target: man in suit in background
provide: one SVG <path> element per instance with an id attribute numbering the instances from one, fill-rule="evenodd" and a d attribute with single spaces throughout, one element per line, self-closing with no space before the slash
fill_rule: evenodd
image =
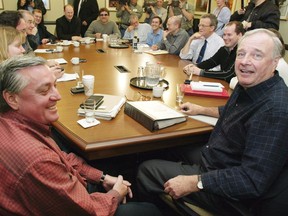
<path id="1" fill-rule="evenodd" d="M 96 20 L 99 14 L 99 8 L 97 0 L 75 0 L 74 2 L 74 6 L 75 16 L 79 17 L 81 21 L 81 36 L 84 37 L 86 31 L 93 20 Z"/>

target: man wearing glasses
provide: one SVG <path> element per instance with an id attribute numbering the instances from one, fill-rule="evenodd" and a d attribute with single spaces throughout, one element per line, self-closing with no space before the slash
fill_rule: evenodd
<path id="1" fill-rule="evenodd" d="M 224 42 L 222 38 L 214 32 L 217 26 L 217 21 L 218 23 L 216 16 L 212 14 L 205 14 L 201 16 L 199 24 L 199 32 L 194 33 L 188 40 L 186 44 L 181 51 L 179 55 L 181 59 L 187 59 L 192 60 L 192 63 L 195 64 L 199 63 L 210 58 L 218 51 L 220 47 L 224 46 Z"/>
<path id="2" fill-rule="evenodd" d="M 100 15 L 98 20 L 94 20 L 90 25 L 85 34 L 85 37 L 90 37 L 101 38 L 103 34 L 108 34 L 106 35 L 114 34 L 118 34 L 120 37 L 120 32 L 117 25 L 114 21 L 110 21 L 109 19 L 110 13 L 109 15 L 109 10 L 106 8 L 102 8 L 98 11 L 100 11 Z"/>

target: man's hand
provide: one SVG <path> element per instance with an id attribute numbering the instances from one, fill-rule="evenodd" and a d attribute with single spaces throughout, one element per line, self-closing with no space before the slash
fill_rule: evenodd
<path id="1" fill-rule="evenodd" d="M 200 190 L 197 187 L 198 180 L 197 175 L 188 176 L 180 175 L 178 176 L 173 178 L 167 181 L 164 185 L 164 191 L 168 194 L 175 199 L 177 199 L 185 196 L 193 192 L 196 192 Z"/>
<path id="2" fill-rule="evenodd" d="M 113 189 L 117 191 L 121 196 L 122 198 L 123 196 L 123 200 L 122 203 L 126 203 L 126 197 L 127 193 L 130 198 L 134 197 L 133 196 L 131 188 L 130 189 L 131 184 L 127 181 L 123 181 L 123 178 L 120 174 L 117 179 L 116 177 L 116 181 L 113 187 Z M 104 185 L 105 180 L 104 180 L 103 185 L 105 189 L 106 189 Z M 105 179 L 106 179 L 107 175 L 106 175 Z"/>
<path id="3" fill-rule="evenodd" d="M 127 31 L 130 32 L 135 29 L 134 25 L 130 25 L 129 27 L 128 25 Z"/>
<path id="4" fill-rule="evenodd" d="M 154 51 L 158 50 L 158 46 L 157 45 L 153 45 L 152 44 L 151 49 Z"/>
<path id="5" fill-rule="evenodd" d="M 101 38 L 102 34 L 100 33 L 96 33 L 95 36 L 95 38 Z"/>

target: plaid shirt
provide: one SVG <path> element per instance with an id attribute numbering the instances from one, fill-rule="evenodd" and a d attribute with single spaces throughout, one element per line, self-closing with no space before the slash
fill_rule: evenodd
<path id="1" fill-rule="evenodd" d="M 98 183 L 103 172 L 88 165 L 81 159 L 75 155 L 62 152 L 50 136 L 49 127 L 32 121 L 13 111 L 10 111 L 0 116 L 0 133 L 1 137 L 0 146 L 0 171 L 1 175 L 0 179 L 1 183 L 0 190 L 0 215 L 35 215 L 39 216 L 44 215 L 55 215 L 59 216 L 68 215 L 113 215 L 117 208 L 120 194 L 113 189 L 107 193 L 96 193 L 88 194 L 86 187 L 86 182 Z"/>
<path id="2" fill-rule="evenodd" d="M 223 109 L 219 109 L 220 113 L 220 117 L 211 135 L 208 144 L 202 149 L 202 165 L 204 169 L 202 176 L 202 181 L 205 191 L 214 193 L 227 198 L 235 200 L 252 199 L 264 195 L 275 181 L 279 178 L 281 172 L 288 167 L 288 100 L 288 89 L 282 79 L 276 71 L 274 76 L 254 87 L 245 90 L 238 84 L 229 100 Z"/>

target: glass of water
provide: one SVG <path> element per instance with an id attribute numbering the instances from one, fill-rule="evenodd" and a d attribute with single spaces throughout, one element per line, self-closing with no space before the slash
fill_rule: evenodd
<path id="1" fill-rule="evenodd" d="M 160 68 L 158 64 L 146 64 L 145 70 L 146 80 L 145 78 L 146 84 L 146 85 L 151 87 L 156 86 L 159 82 L 161 73 Z"/>
<path id="2" fill-rule="evenodd" d="M 178 104 L 179 105 L 183 103 L 184 93 L 184 86 L 181 84 L 176 84 L 176 101 Z"/>
<path id="3" fill-rule="evenodd" d="M 95 121 L 95 117 L 96 101 L 93 99 L 88 99 L 84 101 L 83 106 L 84 104 L 85 118 L 87 123 L 93 123 Z"/>

